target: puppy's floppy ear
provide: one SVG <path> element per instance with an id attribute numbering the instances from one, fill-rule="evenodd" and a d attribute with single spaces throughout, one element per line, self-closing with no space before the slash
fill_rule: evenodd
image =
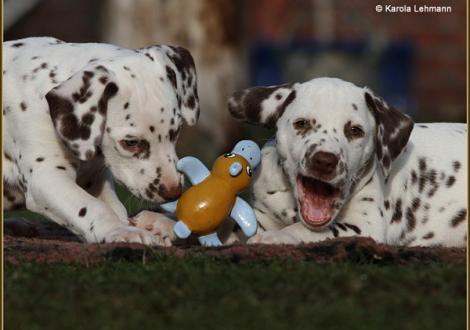
<path id="1" fill-rule="evenodd" d="M 391 106 L 387 105 L 382 98 L 375 96 L 370 89 L 365 88 L 365 101 L 367 106 L 375 118 L 376 124 L 376 154 L 385 177 L 387 178 L 391 167 L 391 162 L 399 156 L 407 144 L 414 124 L 411 118 Z"/>
<path id="2" fill-rule="evenodd" d="M 196 69 L 193 58 L 189 51 L 185 48 L 166 45 L 158 45 L 145 48 L 139 50 L 152 59 L 152 53 L 163 61 L 166 77 L 171 84 L 175 91 L 179 109 L 182 116 L 186 123 L 191 126 L 197 122 L 200 112 L 197 88 L 197 78 Z M 158 56 L 159 52 L 162 56 Z"/>
<path id="3" fill-rule="evenodd" d="M 114 74 L 107 69 L 104 65 L 95 64 L 88 66 L 54 88 L 46 94 L 46 98 L 49 105 L 50 115 L 58 135 L 80 160 L 88 160 L 94 156 L 101 141 L 104 129 L 107 113 L 108 100 L 118 93 L 118 87 L 115 81 Z"/>
<path id="4" fill-rule="evenodd" d="M 271 128 L 275 127 L 277 121 L 282 115 L 287 107 L 296 97 L 295 84 L 290 83 L 277 86 L 261 87 L 255 87 L 236 92 L 228 99 L 228 108 L 233 117 L 242 121 L 265 126 Z"/>

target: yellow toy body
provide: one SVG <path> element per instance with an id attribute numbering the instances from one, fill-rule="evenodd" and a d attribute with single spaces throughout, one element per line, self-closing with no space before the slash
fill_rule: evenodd
<path id="1" fill-rule="evenodd" d="M 205 235 L 215 231 L 229 215 L 236 200 L 237 194 L 249 186 L 251 179 L 251 169 L 247 160 L 239 155 L 229 154 L 218 157 L 214 163 L 211 173 L 207 178 L 200 183 L 188 189 L 179 199 L 176 209 L 176 215 L 179 220 L 185 223 L 188 228 L 197 235 Z M 230 166 L 236 162 L 242 164 L 243 169 L 239 175 L 234 177 L 230 175 L 229 170 Z"/>
<path id="2" fill-rule="evenodd" d="M 261 158 L 261 151 L 255 142 L 248 140 L 242 140 L 236 144 L 231 152 L 217 158 L 214 163 L 211 172 L 206 168 L 204 164 L 196 158 L 189 156 L 180 159 L 177 163 L 177 169 L 186 175 L 193 186 L 183 193 L 179 200 L 159 205 L 167 212 L 175 213 L 177 220 L 173 228 L 176 237 L 183 239 L 187 238 L 192 233 L 199 235 L 198 240 L 203 246 L 218 246 L 223 245 L 217 235 L 217 228 L 230 216 L 240 227 L 247 237 L 253 236 L 257 229 L 257 222 L 255 213 L 249 204 L 237 195 L 251 184 L 252 169 L 259 165 Z"/>

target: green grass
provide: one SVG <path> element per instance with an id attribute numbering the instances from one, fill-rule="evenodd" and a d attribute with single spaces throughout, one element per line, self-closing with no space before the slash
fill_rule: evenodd
<path id="1" fill-rule="evenodd" d="M 99 266 L 90 267 L 78 266 L 24 264 L 19 266 L 5 265 L 5 329 L 217 329 L 365 329 L 465 329 L 466 319 L 465 287 L 466 279 L 466 265 L 444 264 L 380 265 L 345 263 L 322 265 L 305 262 L 270 261 L 239 264 L 206 257 L 188 257 L 183 258 L 163 257 L 145 265 L 140 262 L 108 261 Z"/>

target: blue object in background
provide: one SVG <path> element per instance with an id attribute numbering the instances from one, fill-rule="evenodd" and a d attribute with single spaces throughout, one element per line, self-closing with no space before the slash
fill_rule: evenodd
<path id="1" fill-rule="evenodd" d="M 275 43 L 264 41 L 257 41 L 251 46 L 249 55 L 250 67 L 250 85 L 255 86 L 280 84 L 287 82 L 285 71 L 287 59 L 294 54 L 303 54 L 313 61 L 316 57 L 330 53 L 341 54 L 353 60 L 359 59 L 358 64 L 364 66 L 363 70 L 375 81 L 375 85 L 369 86 L 391 104 L 409 114 L 414 114 L 412 95 L 413 47 L 411 42 L 404 41 L 389 43 L 372 56 L 378 56 L 378 60 L 367 62 L 367 58 L 372 51 L 371 44 L 365 41 L 338 41 L 327 44 L 323 44 L 312 41 L 307 41 L 284 43 Z"/>

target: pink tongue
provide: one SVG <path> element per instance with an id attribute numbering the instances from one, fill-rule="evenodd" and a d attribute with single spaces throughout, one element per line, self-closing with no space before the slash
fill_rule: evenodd
<path id="1" fill-rule="evenodd" d="M 307 182 L 305 185 L 301 178 L 297 178 L 297 183 L 300 205 L 302 216 L 305 222 L 314 226 L 318 226 L 322 225 L 326 223 L 331 219 L 332 213 L 332 199 L 325 196 L 318 196 L 308 184 Z"/>

